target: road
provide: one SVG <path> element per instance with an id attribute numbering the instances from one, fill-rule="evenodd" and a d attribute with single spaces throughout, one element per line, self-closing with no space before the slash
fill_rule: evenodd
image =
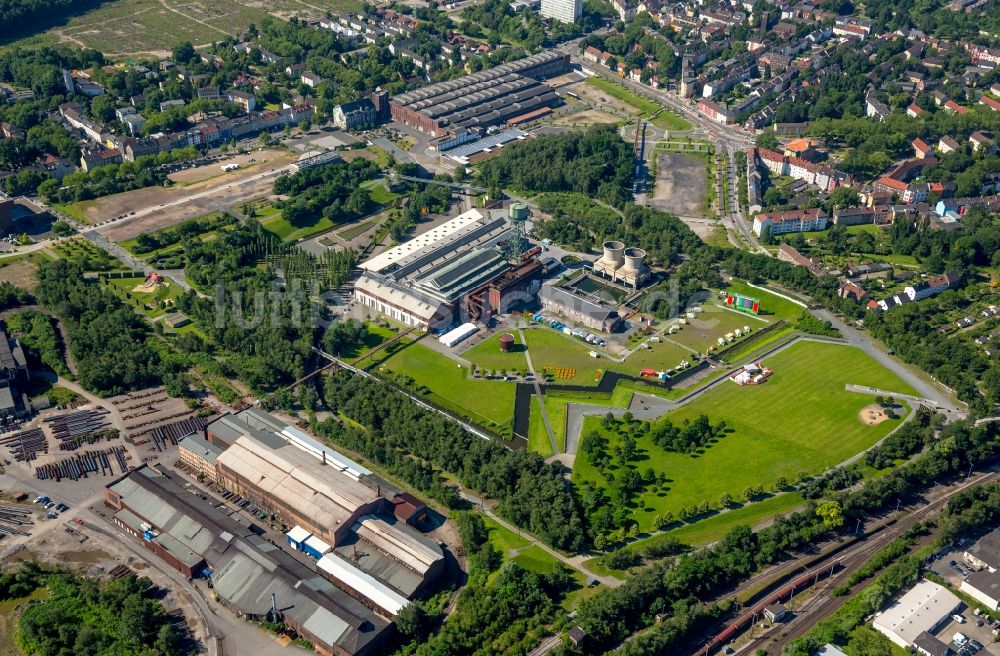
<path id="1" fill-rule="evenodd" d="M 830 322 L 848 342 L 860 349 L 901 378 L 917 391 L 918 396 L 932 402 L 951 420 L 961 419 L 967 417 L 967 410 L 954 401 L 949 394 L 936 385 L 929 382 L 880 348 L 869 335 L 848 324 L 835 314 L 823 308 L 813 307 L 809 311 L 819 319 Z"/>

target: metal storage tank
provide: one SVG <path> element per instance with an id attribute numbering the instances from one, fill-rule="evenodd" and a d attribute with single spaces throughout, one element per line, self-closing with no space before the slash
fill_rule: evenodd
<path id="1" fill-rule="evenodd" d="M 501 335 L 499 340 L 500 348 L 500 352 L 510 352 L 514 343 L 514 336 L 510 333 L 506 333 Z"/>

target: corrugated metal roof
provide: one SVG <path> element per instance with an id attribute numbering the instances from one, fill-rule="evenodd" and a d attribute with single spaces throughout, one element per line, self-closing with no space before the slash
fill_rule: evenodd
<path id="1" fill-rule="evenodd" d="M 317 561 L 317 568 L 328 573 L 336 579 L 357 591 L 372 602 L 391 617 L 395 616 L 409 603 L 407 599 L 340 557 L 334 554 L 327 554 Z"/>

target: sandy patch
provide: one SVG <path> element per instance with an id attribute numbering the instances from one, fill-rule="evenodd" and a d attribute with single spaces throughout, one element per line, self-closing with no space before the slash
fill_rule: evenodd
<path id="1" fill-rule="evenodd" d="M 563 126 L 584 127 L 597 124 L 615 124 L 623 120 L 609 113 L 598 110 L 591 110 L 589 109 L 563 116 L 554 121 L 553 124 Z"/>
<path id="2" fill-rule="evenodd" d="M 691 155 L 675 153 L 658 153 L 656 182 L 653 196 L 649 204 L 656 208 L 683 216 L 704 216 L 703 206 L 707 181 L 707 168 L 703 159 Z"/>
<path id="3" fill-rule="evenodd" d="M 204 166 L 178 171 L 169 175 L 168 178 L 178 184 L 187 185 L 218 178 L 221 183 L 239 177 L 241 173 L 245 175 L 248 170 L 257 169 L 262 165 L 279 161 L 282 165 L 292 158 L 287 151 L 274 149 L 236 155 Z M 230 172 L 223 172 L 222 167 L 230 164 L 239 164 L 240 168 Z"/>
<path id="4" fill-rule="evenodd" d="M 872 404 L 867 406 L 860 411 L 858 416 L 859 420 L 869 426 L 875 426 L 889 419 L 888 413 L 879 404 Z"/>

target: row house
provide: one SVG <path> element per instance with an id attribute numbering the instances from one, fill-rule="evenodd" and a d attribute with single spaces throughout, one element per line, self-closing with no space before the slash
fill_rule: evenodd
<path id="1" fill-rule="evenodd" d="M 760 161 L 774 174 L 788 176 L 800 180 L 817 187 L 821 190 L 829 192 L 840 186 L 850 186 L 853 182 L 847 174 L 836 170 L 829 166 L 810 162 L 799 157 L 787 156 L 771 150 L 760 148 L 758 152 Z"/>
<path id="2" fill-rule="evenodd" d="M 725 104 L 713 101 L 707 98 L 704 98 L 697 103 L 697 111 L 717 122 L 724 124 L 730 124 L 735 118 L 735 114 L 725 106 Z"/>
<path id="3" fill-rule="evenodd" d="M 890 218 L 889 206 L 885 205 L 878 205 L 870 207 L 851 207 L 841 208 L 834 210 L 832 220 L 834 225 L 846 226 L 872 224 L 877 225 L 883 225 L 888 223 Z"/>
<path id="4" fill-rule="evenodd" d="M 762 213 L 755 216 L 753 226 L 754 233 L 760 238 L 767 232 L 773 235 L 824 230 L 827 226 L 827 217 L 824 211 L 818 207 L 813 209 L 797 210 Z"/>

